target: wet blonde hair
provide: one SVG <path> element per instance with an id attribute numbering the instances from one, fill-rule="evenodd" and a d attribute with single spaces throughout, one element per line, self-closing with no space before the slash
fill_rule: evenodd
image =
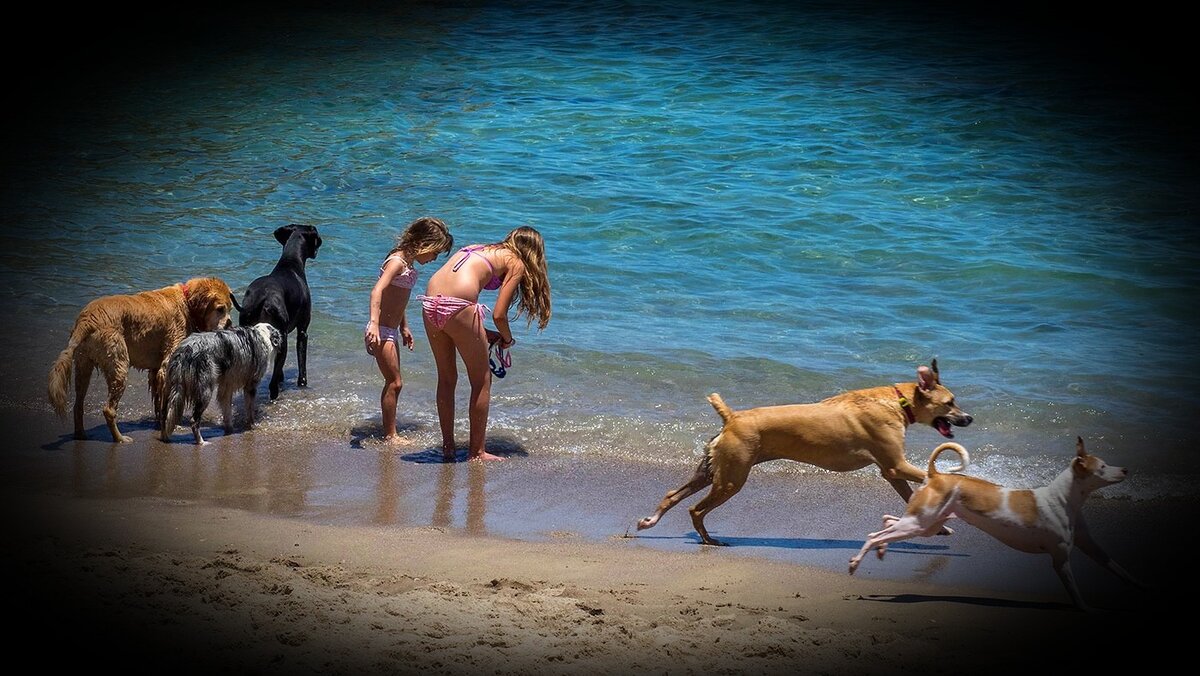
<path id="1" fill-rule="evenodd" d="M 453 247 L 453 238 L 444 222 L 437 218 L 425 216 L 412 221 L 398 238 L 394 247 L 389 252 L 389 256 L 396 253 L 403 253 L 407 262 L 410 266 L 418 256 L 427 253 L 441 254 L 450 251 Z"/>
<path id="2" fill-rule="evenodd" d="M 502 246 L 513 252 L 521 261 L 526 270 L 520 282 L 517 295 L 518 307 L 517 317 L 526 316 L 528 325 L 536 319 L 539 331 L 546 327 L 551 317 L 551 291 L 548 275 L 543 238 L 539 231 L 529 226 L 521 226 L 512 230 L 498 246 Z"/>

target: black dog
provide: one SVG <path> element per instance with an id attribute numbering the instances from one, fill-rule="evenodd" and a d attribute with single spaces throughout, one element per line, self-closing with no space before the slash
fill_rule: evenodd
<path id="1" fill-rule="evenodd" d="M 240 307 L 234 303 L 239 312 L 239 326 L 250 326 L 264 321 L 277 328 L 285 339 L 275 355 L 273 372 L 269 385 L 270 400 L 275 400 L 278 396 L 287 354 L 287 335 L 293 330 L 297 331 L 296 346 L 298 361 L 297 387 L 307 387 L 307 332 L 311 317 L 311 296 L 305 273 L 306 260 L 315 256 L 323 241 L 314 226 L 292 224 L 275 229 L 274 236 L 284 247 L 281 257 L 270 274 L 256 279 L 249 284 Z"/>

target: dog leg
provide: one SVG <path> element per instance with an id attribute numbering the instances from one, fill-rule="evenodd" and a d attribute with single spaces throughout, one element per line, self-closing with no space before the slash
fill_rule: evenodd
<path id="1" fill-rule="evenodd" d="M 195 444 L 199 446 L 206 445 L 208 442 L 202 438 L 200 427 L 203 414 L 206 410 L 210 401 L 211 393 L 211 388 L 201 384 L 201 388 L 194 400 L 191 416 L 191 427 L 194 438 Z"/>
<path id="2" fill-rule="evenodd" d="M 247 384 L 243 390 L 243 399 L 245 410 L 245 430 L 251 430 L 254 426 L 255 404 L 257 387 L 258 383 L 256 382 L 252 384 Z"/>
<path id="3" fill-rule="evenodd" d="M 885 479 L 907 503 L 911 501 L 914 490 L 909 482 L 920 483 L 924 482 L 926 478 L 926 473 L 910 463 L 904 461 L 895 467 L 887 468 L 881 467 L 881 473 Z M 937 534 L 942 535 L 953 535 L 953 530 L 943 524 Z"/>
<path id="4" fill-rule="evenodd" d="M 308 337 L 307 334 L 307 324 L 297 328 L 296 344 L 296 348 L 298 364 L 298 370 L 297 387 L 306 387 L 308 382 L 306 365 Z"/>
<path id="5" fill-rule="evenodd" d="M 123 345 L 118 346 L 114 344 L 110 348 L 113 358 L 110 364 L 102 366 L 108 389 L 108 397 L 105 405 L 102 410 L 105 420 L 114 442 L 119 443 L 128 443 L 133 441 L 132 437 L 124 435 L 120 432 L 116 423 L 118 405 L 126 387 L 126 379 L 128 375 L 128 356 Z"/>
<path id="6" fill-rule="evenodd" d="M 287 353 L 287 338 L 286 334 L 275 355 L 272 376 L 269 385 L 269 390 L 270 400 L 274 401 L 279 396 L 280 386 L 283 379 L 283 371 Z"/>
<path id="7" fill-rule="evenodd" d="M 1144 590 L 1149 588 L 1146 584 L 1131 575 L 1105 552 L 1093 539 L 1081 515 L 1076 523 L 1074 537 L 1074 543 L 1081 551 L 1128 583 Z"/>
<path id="8" fill-rule="evenodd" d="M 74 431 L 74 439 L 83 440 L 87 438 L 84 428 L 83 418 L 85 397 L 95 368 L 95 363 L 88 358 L 80 355 L 77 351 L 74 364 L 75 372 L 75 391 L 76 395 L 73 409 Z"/>
<path id="9" fill-rule="evenodd" d="M 708 535 L 703 522 L 706 515 L 736 494 L 744 485 L 752 466 L 743 467 L 739 465 L 732 467 L 718 467 L 713 473 L 712 487 L 709 493 L 689 510 L 691 515 L 694 527 L 702 540 L 702 544 L 725 546 Z"/>
<path id="10" fill-rule="evenodd" d="M 1064 543 L 1049 552 L 1052 558 L 1052 564 L 1074 605 L 1078 609 L 1089 613 L 1093 610 L 1084 601 L 1079 591 L 1070 566 L 1069 553 L 1071 545 Z"/>
<path id="11" fill-rule="evenodd" d="M 708 455 L 701 462 L 691 479 L 684 485 L 674 490 L 668 492 L 659 505 L 654 515 L 642 518 L 637 524 L 637 530 L 652 528 L 666 512 L 688 497 L 712 483 L 712 478 Z"/>
<path id="12" fill-rule="evenodd" d="M 223 430 L 226 435 L 232 434 L 234 430 L 233 421 L 233 409 L 232 405 L 233 393 L 233 389 L 222 382 L 218 392 L 218 402 L 222 412 Z"/>
<path id="13" fill-rule="evenodd" d="M 155 419 L 161 429 L 167 391 L 166 378 L 166 370 L 167 360 L 165 357 L 158 368 L 150 370 L 148 378 L 150 391 Z"/>
<path id="14" fill-rule="evenodd" d="M 191 429 L 194 437 L 194 441 L 197 446 L 202 446 L 207 444 L 208 442 L 204 440 L 200 431 L 200 425 L 198 420 L 193 420 L 191 424 Z"/>
<path id="15" fill-rule="evenodd" d="M 891 517 L 889 526 L 880 531 L 869 534 L 868 538 L 858 553 L 849 560 L 849 573 L 853 574 L 867 553 L 873 549 L 880 549 L 878 557 L 882 559 L 888 543 L 909 539 L 922 535 L 927 535 L 932 529 L 937 527 L 937 521 L 930 523 L 922 523 L 922 519 L 914 514 L 906 514 L 900 518 Z M 885 516 L 885 523 L 890 520 Z"/>

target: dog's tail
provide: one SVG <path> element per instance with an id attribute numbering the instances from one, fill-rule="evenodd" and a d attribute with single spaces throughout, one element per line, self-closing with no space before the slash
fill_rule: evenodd
<path id="1" fill-rule="evenodd" d="M 66 410 L 67 390 L 71 383 L 72 369 L 72 363 L 76 349 L 90 332 L 90 326 L 82 322 L 76 322 L 66 347 L 60 354 L 52 366 L 48 382 L 48 398 L 56 413 L 60 416 L 65 416 Z"/>
<path id="2" fill-rule="evenodd" d="M 932 476 L 939 473 L 936 467 L 936 460 L 944 450 L 952 450 L 960 456 L 961 464 L 958 466 L 949 470 L 950 473 L 961 472 L 966 469 L 970 461 L 969 455 L 965 448 L 958 443 L 950 442 L 945 442 L 935 448 L 930 457 L 928 465 L 928 474 Z"/>
<path id="3" fill-rule="evenodd" d="M 715 392 L 707 396 L 707 399 L 722 419 L 724 424 L 728 424 L 733 417 L 734 413 L 732 409 L 728 407 L 719 394 Z"/>
<path id="4" fill-rule="evenodd" d="M 235 295 L 231 291 L 230 296 L 231 302 L 234 308 L 238 311 L 239 315 L 243 312 L 243 308 L 240 305 Z"/>
<path id="5" fill-rule="evenodd" d="M 183 358 L 176 356 L 177 352 L 169 359 L 167 369 L 166 386 L 160 431 L 160 439 L 165 442 L 169 442 L 174 429 L 182 419 L 184 409 L 190 398 L 189 393 L 194 391 Z"/>

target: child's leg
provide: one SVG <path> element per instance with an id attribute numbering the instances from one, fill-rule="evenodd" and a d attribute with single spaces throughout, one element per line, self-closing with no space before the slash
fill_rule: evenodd
<path id="1" fill-rule="evenodd" d="M 385 330 L 381 329 L 381 341 L 375 352 L 375 357 L 380 371 L 384 378 L 384 383 L 380 398 L 384 439 L 394 439 L 398 435 L 396 424 L 398 398 L 402 389 L 403 385 L 399 364 L 399 357 L 395 332 L 389 332 L 384 336 Z"/>
<path id="2" fill-rule="evenodd" d="M 436 404 L 442 438 L 443 460 L 454 461 L 456 456 L 456 448 L 454 440 L 455 391 L 457 379 L 457 361 L 454 343 L 446 333 L 439 329 L 426 316 L 424 323 L 427 337 L 434 357 L 437 374 Z"/>

